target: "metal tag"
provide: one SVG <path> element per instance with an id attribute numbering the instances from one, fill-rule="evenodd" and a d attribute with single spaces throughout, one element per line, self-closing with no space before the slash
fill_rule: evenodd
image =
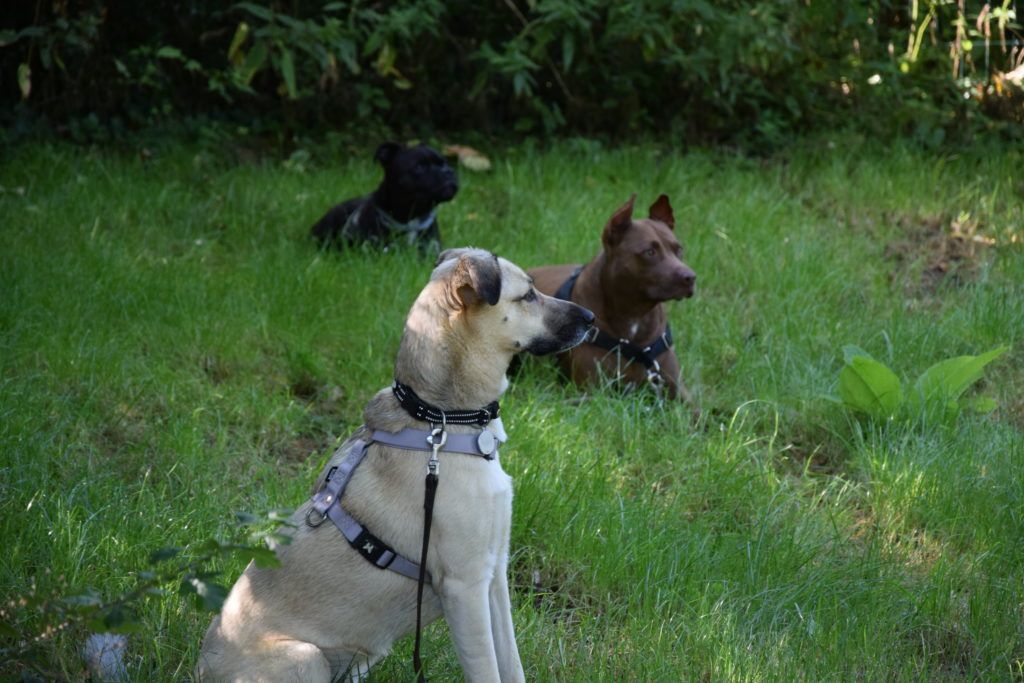
<path id="1" fill-rule="evenodd" d="M 496 440 L 493 433 L 489 429 L 484 429 L 479 434 L 477 440 L 477 445 L 482 454 L 489 455 L 494 453 L 496 445 Z"/>

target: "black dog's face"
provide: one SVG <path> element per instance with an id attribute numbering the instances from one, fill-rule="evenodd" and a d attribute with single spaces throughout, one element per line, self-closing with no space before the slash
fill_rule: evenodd
<path id="1" fill-rule="evenodd" d="M 437 203 L 451 200 L 458 191 L 458 181 L 455 171 L 439 152 L 428 146 L 421 144 L 411 148 L 404 148 L 394 143 L 386 143 L 378 149 L 377 158 L 385 169 L 385 182 L 394 190 L 418 203 L 423 202 Z"/>

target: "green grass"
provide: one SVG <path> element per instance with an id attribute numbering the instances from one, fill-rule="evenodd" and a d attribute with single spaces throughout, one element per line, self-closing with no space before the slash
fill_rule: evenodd
<path id="1" fill-rule="evenodd" d="M 514 620 L 528 679 L 561 681 L 1022 679 L 1024 668 L 1024 197 L 1020 152 L 941 156 L 821 139 L 764 161 L 651 146 L 612 150 L 581 143 L 494 152 L 491 174 L 462 173 L 462 193 L 439 212 L 446 244 L 485 246 L 524 266 L 591 258 L 606 218 L 635 190 L 643 207 L 666 191 L 699 285 L 696 298 L 669 307 L 686 379 L 704 408 L 697 426 L 682 407 L 659 408 L 649 397 L 599 393 L 584 401 L 543 362 L 527 362 L 502 404 L 511 441 L 502 461 L 516 483 L 512 554 Z M 306 170 L 278 162 L 236 163 L 197 147 L 165 145 L 147 162 L 135 155 L 34 143 L 9 152 L 0 167 L 0 370 L 0 585 L 5 603 L 30 591 L 63 594 L 89 585 L 109 595 L 128 588 L 152 549 L 236 533 L 232 511 L 298 506 L 334 445 L 360 422 L 363 403 L 389 380 L 404 316 L 430 269 L 413 252 L 318 254 L 304 238 L 309 225 L 334 201 L 368 190 L 378 178 L 367 150 L 350 156 L 319 150 Z M 847 342 L 913 377 L 936 360 L 1010 344 L 982 385 L 1002 406 L 992 416 L 963 416 L 953 425 L 860 424 L 829 401 Z M 143 632 L 131 636 L 129 659 L 136 680 L 188 679 L 209 617 L 174 593 L 143 604 Z M 58 635 L 42 667 L 53 675 L 81 679 L 80 628 Z M 426 632 L 428 671 L 435 680 L 459 680 L 460 671 L 443 623 Z M 380 681 L 408 678 L 410 643 L 404 640 L 372 676 Z M 996 244 L 942 242 L 953 224 Z M 6 605 L 7 620 L 31 629 L 32 615 Z M 224 570 L 232 581 L 242 567 L 228 562 Z"/>

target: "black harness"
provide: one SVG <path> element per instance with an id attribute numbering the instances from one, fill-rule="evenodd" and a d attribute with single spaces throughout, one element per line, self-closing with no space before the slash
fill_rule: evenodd
<path id="1" fill-rule="evenodd" d="M 596 326 L 592 329 L 596 330 L 584 342 L 600 347 L 610 352 L 614 352 L 632 362 L 639 362 L 647 368 L 647 381 L 658 388 L 664 381 L 657 358 L 673 346 L 673 338 L 670 326 L 667 322 L 664 331 L 653 343 L 645 347 L 641 347 L 625 339 L 617 338 Z M 570 301 L 575 284 L 584 267 L 580 265 L 559 288 L 554 296 L 559 299 Z"/>

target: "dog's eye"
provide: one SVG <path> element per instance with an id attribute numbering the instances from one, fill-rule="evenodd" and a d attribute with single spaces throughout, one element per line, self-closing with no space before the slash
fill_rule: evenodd
<path id="1" fill-rule="evenodd" d="M 533 302 L 536 298 L 536 294 L 535 290 L 531 288 L 522 298 L 521 296 L 521 301 L 526 302 Z"/>
<path id="2" fill-rule="evenodd" d="M 653 247 L 649 248 L 643 252 L 644 256 L 648 258 L 653 258 L 656 254 L 656 249 Z"/>

